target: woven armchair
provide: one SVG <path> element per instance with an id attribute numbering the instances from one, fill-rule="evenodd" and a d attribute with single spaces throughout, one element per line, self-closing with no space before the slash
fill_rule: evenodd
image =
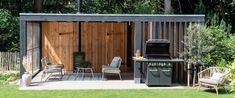
<path id="1" fill-rule="evenodd" d="M 55 64 L 50 62 L 51 62 L 47 56 L 46 57 L 44 57 L 45 63 L 46 64 L 46 67 L 49 67 L 49 68 L 58 68 L 61 69 L 61 73 L 63 74 L 63 72 L 64 72 L 65 75 L 65 69 L 64 69 L 64 65 L 63 64 Z M 64 71 L 63 71 L 64 70 Z"/>
<path id="2" fill-rule="evenodd" d="M 228 68 L 220 67 L 212 67 L 208 68 L 198 73 L 198 80 L 199 84 L 198 91 L 202 85 L 209 87 L 214 87 L 216 91 L 216 92 L 218 96 L 218 87 L 221 86 L 225 89 L 224 87 L 224 83 L 229 73 L 229 69 Z"/>
<path id="3" fill-rule="evenodd" d="M 54 73 L 59 73 L 59 74 L 61 77 L 62 79 L 63 71 L 62 73 L 62 68 L 64 68 L 64 65 L 62 64 L 57 64 L 59 65 L 54 64 L 48 65 L 49 64 L 47 60 L 46 59 L 48 58 L 44 57 L 46 58 L 42 58 L 41 61 L 42 66 L 44 66 L 45 67 L 42 72 L 44 73 L 42 73 L 41 82 L 42 80 L 46 75 L 46 74 L 50 74 L 48 78 Z M 45 81 L 47 80 L 46 78 Z"/>

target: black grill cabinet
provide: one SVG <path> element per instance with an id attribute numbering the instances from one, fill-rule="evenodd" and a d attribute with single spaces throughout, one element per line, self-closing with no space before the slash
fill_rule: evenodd
<path id="1" fill-rule="evenodd" d="M 171 85 L 172 77 L 172 64 L 170 63 L 148 63 L 147 72 L 146 83 L 145 81 L 146 85 L 150 86 L 159 85 L 163 86 L 164 85 Z"/>
<path id="2" fill-rule="evenodd" d="M 145 83 L 149 86 L 156 85 L 171 85 L 172 79 L 172 63 L 166 62 L 160 62 L 162 63 L 156 62 L 151 62 L 147 63 L 147 72 L 146 79 Z M 170 44 L 170 42 L 168 40 L 164 39 L 154 39 L 152 40 L 148 40 L 146 43 L 145 55 L 147 59 L 160 60 L 170 60 L 171 58 L 169 50 Z"/>

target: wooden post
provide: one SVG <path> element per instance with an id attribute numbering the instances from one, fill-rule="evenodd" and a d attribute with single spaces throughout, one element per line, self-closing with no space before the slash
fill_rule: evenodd
<path id="1" fill-rule="evenodd" d="M 196 66 L 194 64 L 194 70 L 193 83 L 193 87 L 195 87 L 196 75 Z"/>
<path id="2" fill-rule="evenodd" d="M 20 20 L 20 79 L 25 71 L 26 73 L 26 71 L 22 63 L 23 61 L 23 57 L 26 53 L 26 37 L 27 39 L 26 34 L 26 21 L 22 20 Z"/>
<path id="3" fill-rule="evenodd" d="M 141 21 L 139 20 L 135 20 L 134 25 L 134 52 L 136 52 L 136 51 L 141 49 Z M 141 64 L 140 63 L 135 61 L 134 64 L 134 79 L 135 83 L 140 84 L 141 82 L 141 72 L 142 68 L 141 70 Z"/>
<path id="4" fill-rule="evenodd" d="M 188 73 L 187 77 L 188 81 L 187 79 L 187 85 L 189 88 L 190 84 L 190 72 L 189 67 L 190 69 L 190 63 L 188 61 L 187 75 Z M 190 59 L 189 60 L 190 62 Z"/>
<path id="5" fill-rule="evenodd" d="M 149 28 L 150 30 L 149 31 L 150 39 L 153 39 L 153 29 L 152 25 L 153 25 L 152 21 L 150 22 L 149 23 Z"/>

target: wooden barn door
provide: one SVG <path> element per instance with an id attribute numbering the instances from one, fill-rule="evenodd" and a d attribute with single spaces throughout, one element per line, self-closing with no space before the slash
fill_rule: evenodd
<path id="1" fill-rule="evenodd" d="M 50 61 L 53 63 L 55 63 L 64 64 L 65 66 L 66 71 L 72 71 L 73 67 L 72 69 L 73 63 L 72 65 L 73 56 L 73 52 L 77 51 L 77 32 L 77 24 L 73 22 L 42 22 L 42 57 L 48 56 Z"/>
<path id="2" fill-rule="evenodd" d="M 127 69 L 127 57 L 126 59 L 127 53 L 127 24 L 125 23 L 107 23 L 89 22 L 85 22 L 81 24 L 81 51 L 85 52 L 86 58 L 86 60 L 90 61 L 93 65 L 94 68 L 96 72 L 100 72 L 103 64 L 110 64 L 114 56 L 120 56 L 122 59 L 121 71 L 126 71 Z"/>

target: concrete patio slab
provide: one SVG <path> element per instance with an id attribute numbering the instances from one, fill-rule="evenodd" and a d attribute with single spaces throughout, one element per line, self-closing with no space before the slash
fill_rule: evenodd
<path id="1" fill-rule="evenodd" d="M 47 82 L 43 82 L 33 83 L 31 86 L 27 87 L 20 87 L 20 90 L 81 90 L 98 89 L 181 89 L 185 88 L 182 86 L 178 86 L 162 87 L 148 87 L 147 85 L 143 84 L 136 84 L 135 85 L 134 80 L 110 80 L 106 81 L 61 81 Z"/>
<path id="2" fill-rule="evenodd" d="M 135 84 L 133 78 L 132 74 L 127 74 L 123 75 L 124 80 L 119 80 L 118 76 L 116 80 L 111 79 L 111 80 L 73 80 L 67 79 L 69 80 L 53 80 L 41 81 L 41 73 L 39 73 L 32 81 L 32 82 L 31 86 L 27 87 L 22 87 L 22 86 L 18 89 L 23 90 L 92 90 L 90 89 L 98 90 L 119 89 L 183 89 L 184 87 L 184 86 L 176 84 L 171 85 L 173 86 L 163 87 L 148 87 L 145 83 L 139 84 Z M 69 75 L 73 75 L 75 74 L 71 74 Z"/>

